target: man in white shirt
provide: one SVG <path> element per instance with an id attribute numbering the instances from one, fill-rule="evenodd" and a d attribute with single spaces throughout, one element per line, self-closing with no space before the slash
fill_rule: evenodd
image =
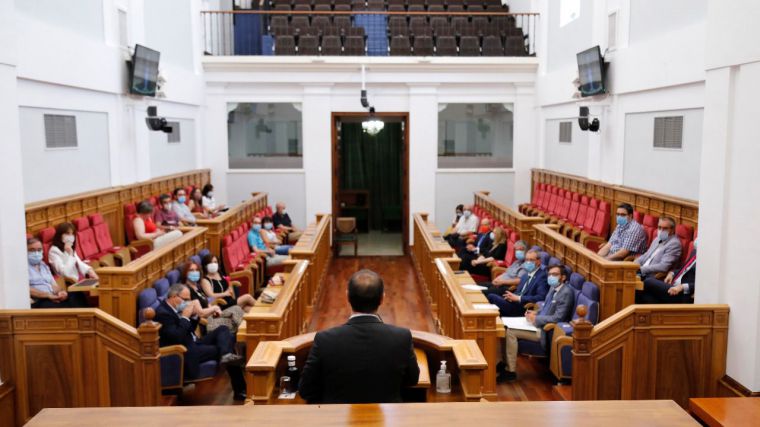
<path id="1" fill-rule="evenodd" d="M 472 204 L 465 207 L 462 215 L 452 231 L 452 233 L 447 236 L 447 240 L 452 247 L 457 248 L 461 247 L 464 243 L 468 235 L 476 233 L 480 222 L 480 219 L 472 213 Z"/>

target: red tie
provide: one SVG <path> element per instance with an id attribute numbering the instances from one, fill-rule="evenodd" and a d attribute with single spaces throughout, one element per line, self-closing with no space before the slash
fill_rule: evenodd
<path id="1" fill-rule="evenodd" d="M 693 254 L 687 261 L 682 268 L 674 278 L 674 282 L 681 278 L 681 277 L 695 261 L 696 257 L 696 254 Z"/>

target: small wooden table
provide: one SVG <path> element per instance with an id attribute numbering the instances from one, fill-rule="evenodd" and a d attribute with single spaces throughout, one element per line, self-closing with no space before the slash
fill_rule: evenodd
<path id="1" fill-rule="evenodd" d="M 691 398 L 689 401 L 689 409 L 692 414 L 708 426 L 745 426 L 760 423 L 760 397 L 730 397 L 728 398 Z"/>

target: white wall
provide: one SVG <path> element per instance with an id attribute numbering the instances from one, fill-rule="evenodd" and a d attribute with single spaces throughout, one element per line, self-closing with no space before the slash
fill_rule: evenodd
<path id="1" fill-rule="evenodd" d="M 545 120 L 544 138 L 545 151 L 544 160 L 544 167 L 551 170 L 578 175 L 586 175 L 588 166 L 588 140 L 589 132 L 581 130 L 575 117 L 560 119 L 549 119 Z M 572 128 L 571 143 L 559 142 L 559 123 L 571 121 Z"/>
<path id="2" fill-rule="evenodd" d="M 626 114 L 625 129 L 624 185 L 695 200 L 699 197 L 699 179 L 702 141 L 703 109 L 682 110 Z M 656 117 L 666 117 L 669 116 L 683 116 L 682 149 L 655 148 L 653 144 L 654 134 L 654 121 Z"/>
<path id="3" fill-rule="evenodd" d="M 510 171 L 489 170 L 481 171 L 468 170 L 463 171 L 439 169 L 436 173 L 435 190 L 435 224 L 442 232 L 447 229 L 453 219 L 456 206 L 460 204 L 468 205 L 473 203 L 473 191 L 485 190 L 490 191 L 490 195 L 497 200 L 509 206 L 513 205 L 514 173 Z"/>
<path id="4" fill-rule="evenodd" d="M 196 125 L 194 119 L 175 118 L 167 117 L 167 121 L 180 123 L 180 143 L 168 143 L 168 134 L 161 132 L 149 132 L 150 157 L 150 170 L 151 176 L 162 176 L 189 170 L 194 169 L 196 165 Z"/>
<path id="5" fill-rule="evenodd" d="M 268 193 L 269 206 L 274 207 L 277 202 L 285 202 L 289 215 L 296 226 L 303 229 L 307 224 L 315 221 L 315 217 L 306 218 L 306 185 L 305 174 L 303 170 L 287 171 L 289 170 L 263 171 L 232 171 L 227 174 L 228 198 L 229 203 L 236 204 L 250 198 L 253 191 L 264 192 Z"/>

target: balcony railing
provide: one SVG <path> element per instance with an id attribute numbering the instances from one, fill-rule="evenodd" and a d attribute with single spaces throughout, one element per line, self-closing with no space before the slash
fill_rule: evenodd
<path id="1" fill-rule="evenodd" d="M 540 15 L 533 13 L 475 12 L 386 11 L 355 10 L 349 11 L 257 10 L 233 11 L 203 11 L 202 17 L 206 55 L 222 56 L 237 55 L 318 56 L 486 56 L 493 57 L 516 56 L 536 56 L 535 35 Z"/>

